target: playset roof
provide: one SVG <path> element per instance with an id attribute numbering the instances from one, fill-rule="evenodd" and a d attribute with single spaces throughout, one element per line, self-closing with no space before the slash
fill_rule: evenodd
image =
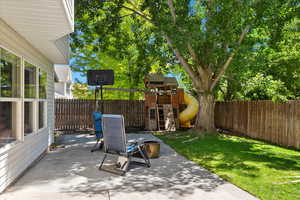
<path id="1" fill-rule="evenodd" d="M 165 77 L 163 74 L 159 73 L 149 73 L 145 78 L 145 83 L 146 87 L 166 87 L 164 86 L 178 87 L 178 83 L 175 77 Z"/>

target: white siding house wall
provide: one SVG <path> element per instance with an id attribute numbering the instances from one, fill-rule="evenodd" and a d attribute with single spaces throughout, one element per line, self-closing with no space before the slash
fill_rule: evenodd
<path id="1" fill-rule="evenodd" d="M 0 193 L 17 178 L 27 168 L 31 165 L 33 161 L 37 159 L 41 154 L 47 150 L 49 143 L 50 145 L 53 141 L 54 115 L 54 72 L 53 63 L 52 63 L 29 43 L 9 26 L 0 18 L 0 46 L 1 46 L 13 52 L 24 59 L 32 63 L 46 71 L 48 76 L 47 98 L 47 127 L 36 133 L 33 133 L 24 137 L 24 141 L 18 141 L 8 144 L 3 147 L 0 147 Z"/>

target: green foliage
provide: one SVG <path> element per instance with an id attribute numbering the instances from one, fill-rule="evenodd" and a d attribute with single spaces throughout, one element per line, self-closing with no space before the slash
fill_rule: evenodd
<path id="1" fill-rule="evenodd" d="M 296 98 L 300 98 L 300 89 L 299 91 L 300 83 L 300 38 L 300 29 L 299 25 L 300 21 L 297 18 L 283 28 L 283 38 L 277 45 L 277 46 L 271 49 L 266 48 L 263 52 L 263 56 L 265 56 L 267 60 L 267 67 L 266 74 L 270 74 L 276 79 L 283 81 L 286 85 L 289 91 L 291 91 Z"/>
<path id="2" fill-rule="evenodd" d="M 291 150 L 266 143 L 255 140 L 232 136 L 211 135 L 207 135 L 200 137 L 196 134 L 184 132 L 156 135 L 179 153 L 203 167 L 217 174 L 226 180 L 251 193 L 261 199 L 266 200 L 295 200 L 300 198 L 299 182 L 300 168 L 300 151 Z M 190 140 L 190 142 L 182 142 Z"/>
<path id="3" fill-rule="evenodd" d="M 222 100 L 245 99 L 249 100 L 266 99 L 278 100 L 279 101 L 291 99 L 299 99 L 300 95 L 299 91 L 300 83 L 299 75 L 300 71 L 300 51 L 299 40 L 300 36 L 299 27 L 299 20 L 296 18 L 282 28 L 282 38 L 277 42 L 276 46 L 270 44 L 270 40 L 261 27 L 259 30 L 261 34 L 257 34 L 258 30 L 254 31 L 248 37 L 254 39 L 252 40 L 262 39 L 260 42 L 253 46 L 253 50 L 249 52 L 241 51 L 225 74 L 219 86 L 217 94 L 217 99 Z M 245 91 L 249 91 L 250 86 L 247 86 L 251 81 L 260 92 L 252 92 L 245 94 Z M 259 78 L 258 83 L 254 83 L 255 77 Z M 270 81 L 271 78 L 274 81 Z"/>
<path id="4" fill-rule="evenodd" d="M 255 76 L 251 78 L 246 81 L 245 85 L 242 86 L 243 90 L 239 92 L 242 100 L 264 100 L 283 101 L 287 101 L 289 97 L 292 97 L 282 81 L 278 80 L 273 80 L 273 77 L 269 75 L 270 76 L 264 76 L 263 74 L 259 73 Z"/>
<path id="5" fill-rule="evenodd" d="M 130 83 L 131 79 L 130 78 L 132 74 L 130 72 L 129 66 L 126 60 L 117 60 L 113 58 L 106 54 L 98 52 L 100 53 L 94 53 L 93 60 L 89 61 L 89 56 L 85 55 L 81 56 L 76 62 L 76 66 L 73 66 L 73 70 L 83 72 L 84 75 L 86 75 L 86 70 L 91 69 L 113 69 L 115 73 L 115 84 L 112 86 L 108 86 L 106 87 L 123 88 L 127 89 L 130 88 L 143 88 L 143 79 L 135 80 L 135 85 L 132 86 L 133 83 Z M 127 92 L 109 91 L 104 90 L 104 99 L 129 99 L 131 95 Z M 87 87 L 87 94 L 81 93 L 77 93 L 83 96 L 74 96 L 77 98 L 81 98 L 81 99 L 85 98 L 91 94 L 89 93 L 94 93 L 94 87 Z M 144 96 L 137 92 L 132 99 L 140 99 Z M 82 49 L 86 53 L 89 51 L 86 49 Z M 85 69 L 84 66 L 88 66 Z"/>
<path id="6" fill-rule="evenodd" d="M 154 70 L 160 71 L 161 67 L 166 65 L 166 60 L 161 56 L 157 57 L 157 52 L 160 51 L 152 41 L 153 37 L 151 25 L 145 22 L 127 10 L 121 10 L 120 6 L 120 2 L 79 1 L 76 5 L 76 24 L 77 30 L 72 36 L 72 49 L 75 60 L 73 67 L 74 70 L 85 74 L 88 69 L 113 69 L 115 72 L 115 84 L 113 87 L 119 88 L 136 89 L 142 88 L 145 75 Z M 119 92 L 106 92 L 106 94 L 111 93 L 110 99 L 120 98 L 125 99 L 139 99 L 143 96 L 137 93 L 133 93 Z"/>
<path id="7" fill-rule="evenodd" d="M 92 90 L 89 89 L 87 84 L 78 83 L 74 83 L 72 87 L 72 91 L 74 98 L 79 99 L 94 99 L 94 95 Z"/>
<path id="8" fill-rule="evenodd" d="M 72 89 L 74 98 L 79 99 L 89 99 L 93 100 L 95 97 L 95 88 L 93 87 L 89 87 L 87 84 L 83 83 L 75 83 Z M 105 86 L 104 85 L 103 94 L 103 99 L 106 100 L 113 100 L 128 99 L 129 92 L 113 91 L 109 90 L 105 90 Z M 140 100 L 144 98 L 144 95 L 141 93 L 136 93 L 134 98 L 137 100 Z M 100 89 L 99 92 L 97 96 L 97 99 L 100 99 Z M 121 87 L 121 86 L 117 84 L 115 87 Z"/>

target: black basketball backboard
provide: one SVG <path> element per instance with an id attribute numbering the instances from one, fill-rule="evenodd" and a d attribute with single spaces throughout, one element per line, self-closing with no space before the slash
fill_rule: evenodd
<path id="1" fill-rule="evenodd" d="M 114 71 L 112 70 L 88 70 L 87 73 L 88 85 L 96 86 L 99 85 L 113 85 L 114 83 Z"/>

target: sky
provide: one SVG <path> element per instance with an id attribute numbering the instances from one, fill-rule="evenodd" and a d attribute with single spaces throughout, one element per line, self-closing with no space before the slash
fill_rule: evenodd
<path id="1" fill-rule="evenodd" d="M 86 83 L 87 81 L 86 77 L 82 77 L 80 72 L 72 72 L 73 78 L 73 82 L 76 82 L 76 79 L 83 83 Z"/>
<path id="2" fill-rule="evenodd" d="M 78 82 L 75 80 L 78 80 L 83 83 L 86 83 L 87 81 L 87 80 L 85 76 L 81 76 L 81 73 L 80 72 L 76 72 L 72 71 L 73 81 L 74 82 Z M 69 62 L 69 66 L 72 66 L 75 62 L 75 58 L 71 58 Z"/>

